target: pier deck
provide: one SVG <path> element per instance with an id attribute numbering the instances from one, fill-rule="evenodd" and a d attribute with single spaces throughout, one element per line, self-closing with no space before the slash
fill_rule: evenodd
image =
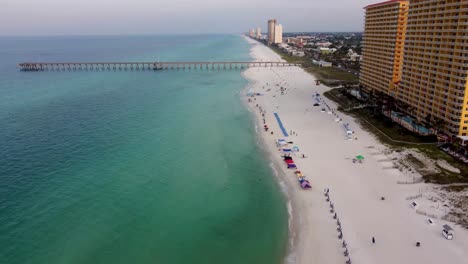
<path id="1" fill-rule="evenodd" d="M 19 63 L 18 66 L 21 71 L 106 71 L 129 70 L 168 70 L 193 69 L 222 70 L 243 69 L 253 67 L 278 67 L 299 66 L 296 64 L 285 62 L 272 62 L 254 61 L 244 62 L 240 61 L 212 62 L 207 62 L 199 61 L 197 62 L 29 62 Z"/>

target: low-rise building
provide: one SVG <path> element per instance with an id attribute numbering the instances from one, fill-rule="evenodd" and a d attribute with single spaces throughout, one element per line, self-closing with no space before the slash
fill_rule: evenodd
<path id="1" fill-rule="evenodd" d="M 317 42 L 316 45 L 318 47 L 327 48 L 333 44 L 330 42 Z"/>
<path id="2" fill-rule="evenodd" d="M 332 67 L 332 63 L 331 62 L 327 62 L 322 60 L 318 61 L 316 60 L 312 60 L 312 63 L 321 67 Z"/>
<path id="3" fill-rule="evenodd" d="M 361 61 L 362 57 L 363 56 L 356 53 L 352 53 L 354 54 L 349 55 L 349 61 L 358 62 L 356 61 Z"/>
<path id="4" fill-rule="evenodd" d="M 303 51 L 294 50 L 293 52 L 292 50 L 292 56 L 300 57 L 304 57 L 305 56 L 305 52 Z"/>

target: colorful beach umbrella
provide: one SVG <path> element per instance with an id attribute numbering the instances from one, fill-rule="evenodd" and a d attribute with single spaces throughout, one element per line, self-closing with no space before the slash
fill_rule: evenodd
<path id="1" fill-rule="evenodd" d="M 359 155 L 355 157 L 357 158 L 355 159 L 360 160 L 364 160 L 364 156 L 360 155 Z"/>

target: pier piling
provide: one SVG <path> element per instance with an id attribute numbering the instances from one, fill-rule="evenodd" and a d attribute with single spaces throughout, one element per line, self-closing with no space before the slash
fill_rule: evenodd
<path id="1" fill-rule="evenodd" d="M 231 62 L 228 61 L 224 62 L 29 62 L 19 63 L 18 66 L 21 71 L 52 71 L 56 72 L 67 71 L 126 71 L 154 70 L 156 71 L 163 70 L 179 70 L 183 69 L 194 70 L 230 70 L 245 69 L 253 67 L 280 67 L 297 66 L 296 64 L 292 64 L 285 62 Z"/>

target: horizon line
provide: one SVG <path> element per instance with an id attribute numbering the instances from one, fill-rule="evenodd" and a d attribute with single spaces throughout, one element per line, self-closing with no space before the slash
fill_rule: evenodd
<path id="1" fill-rule="evenodd" d="M 137 33 L 115 34 L 109 34 L 105 33 L 101 34 L 23 34 L 13 35 L 9 34 L 9 35 L 5 34 L 5 35 L 0 34 L 0 37 L 70 37 L 103 36 L 178 36 L 189 35 L 193 36 L 198 35 L 198 36 L 209 35 L 241 35 L 249 32 L 245 32 L 217 33 L 213 32 L 211 33 Z M 289 32 L 283 32 L 283 34 L 310 33 L 363 33 L 363 31 L 293 31 Z"/>

